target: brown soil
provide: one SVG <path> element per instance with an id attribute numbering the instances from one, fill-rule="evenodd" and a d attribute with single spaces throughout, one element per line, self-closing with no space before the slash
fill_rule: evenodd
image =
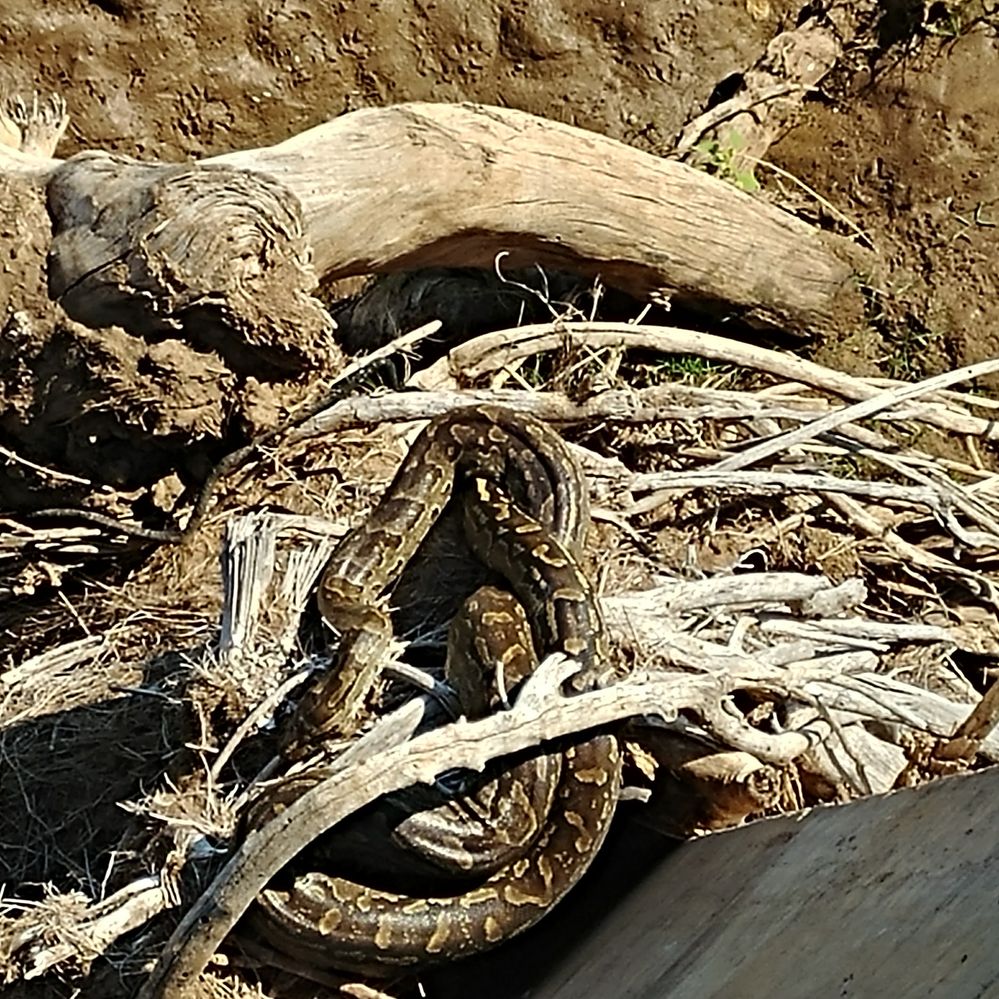
<path id="1" fill-rule="evenodd" d="M 724 5 L 666 0 L 497 0 L 468 4 L 464 0 L 192 4 L 174 0 L 58 0 L 45 4 L 0 0 L 0 91 L 52 90 L 66 97 L 72 120 L 60 157 L 94 147 L 141 158 L 181 161 L 274 142 L 348 110 L 409 100 L 472 101 L 511 106 L 592 129 L 656 153 L 666 151 L 683 124 L 703 110 L 717 84 L 750 66 L 776 32 L 794 23 L 800 5 L 780 0 Z M 844 233 L 842 214 L 866 233 L 877 252 L 870 324 L 841 339 L 808 345 L 815 359 L 848 372 L 914 378 L 999 354 L 999 44 L 993 23 L 973 23 L 973 4 L 953 23 L 934 6 L 932 22 L 896 23 L 887 16 L 872 26 L 871 44 L 805 105 L 799 121 L 767 157 L 820 194 L 826 207 L 763 167 L 756 171 L 765 193 L 817 223 Z M 96 332 L 67 321 L 48 300 L 44 265 L 49 226 L 45 205 L 0 178 L 0 445 L 17 453 L 22 462 L 0 466 L 0 513 L 53 505 L 86 504 L 160 525 L 180 494 L 202 481 L 215 460 L 317 393 L 323 372 L 245 367 L 173 339 L 150 344 L 116 328 Z M 33 774 L 5 784 L 0 800 L 0 838 L 17 881 L 52 882 L 65 891 L 86 884 L 93 892 L 122 835 L 119 801 L 138 797 L 169 765 L 181 745 L 201 738 L 168 702 L 123 701 L 121 690 L 181 675 L 172 657 L 145 665 L 153 649 L 194 647 L 217 610 L 216 528 L 185 549 L 126 556 L 121 545 L 94 568 L 94 548 L 66 549 L 53 561 L 29 547 L 1 568 L 0 668 L 133 615 L 157 621 L 147 644 L 105 649 L 104 669 L 75 691 L 72 676 L 52 696 L 60 714 L 47 717 L 43 705 L 21 705 L 26 721 L 4 732 L 3 750 L 19 760 L 41 760 L 47 792 L 25 792 Z M 332 474 L 302 474 L 291 454 L 258 485 L 248 485 L 232 505 L 260 502 L 305 513 L 359 502 L 387 477 L 391 459 L 360 489 Z M 787 565 L 814 566 L 839 540 L 815 533 Z M 93 805 L 81 819 L 64 807 L 68 788 Z M 739 552 L 720 535 L 710 541 L 720 565 Z M 354 468 L 369 441 L 344 442 Z M 78 759 L 98 760 L 80 786 Z M 836 576 L 854 571 L 852 563 L 823 567 Z M 662 544 L 681 553 L 685 539 L 671 537 Z M 63 752 L 54 762 L 48 750 L 58 735 Z"/>
<path id="2" fill-rule="evenodd" d="M 271 143 L 354 107 L 409 100 L 471 100 L 512 106 L 596 130 L 653 152 L 667 151 L 681 126 L 703 108 L 715 88 L 752 64 L 774 33 L 792 26 L 799 9 L 790 3 L 754 4 L 722 13 L 697 3 L 544 3 L 440 4 L 227 4 L 224 11 L 169 3 L 66 1 L 38 6 L 8 2 L 0 29 L 0 92 L 49 88 L 67 97 L 72 123 L 60 155 L 94 147 L 137 157 L 176 160 Z M 914 377 L 995 354 L 997 206 L 999 125 L 991 96 L 999 84 L 994 30 L 989 22 L 976 23 L 977 4 L 963 4 L 952 20 L 935 7 L 927 25 L 893 12 L 876 18 L 819 97 L 806 103 L 798 125 L 770 150 L 770 160 L 817 191 L 828 208 L 762 166 L 756 172 L 767 194 L 819 223 L 844 231 L 843 215 L 867 234 L 878 251 L 872 266 L 870 324 L 810 347 L 817 359 L 852 372 Z M 82 504 L 163 522 L 156 504 L 137 502 L 134 490 L 154 490 L 168 504 L 180 487 L 200 483 L 216 458 L 318 390 L 317 376 L 302 377 L 307 368 L 336 362 L 334 353 L 302 349 L 289 367 L 278 370 L 269 358 L 223 356 L 175 339 L 152 345 L 119 329 L 92 332 L 55 315 L 47 296 L 42 249 L 48 233 L 44 207 L 13 183 L 0 198 L 0 234 L 10 248 L 0 274 L 6 334 L 0 347 L 0 432 L 21 458 L 93 481 L 91 489 L 7 465 L 0 480 L 6 510 Z M 14 312 L 29 320 L 10 326 Z"/>
<path id="3" fill-rule="evenodd" d="M 849 370 L 877 370 L 889 376 L 909 378 L 995 356 L 999 277 L 995 263 L 999 249 L 999 122 L 993 97 L 999 86 L 996 32 L 984 26 L 955 38 L 930 37 L 909 50 L 900 45 L 871 69 L 857 72 L 839 98 L 810 105 L 803 122 L 771 150 L 772 160 L 813 186 L 869 234 L 887 268 L 873 323 L 883 334 L 880 341 L 860 334 L 849 343 L 819 345 L 816 358 Z"/>

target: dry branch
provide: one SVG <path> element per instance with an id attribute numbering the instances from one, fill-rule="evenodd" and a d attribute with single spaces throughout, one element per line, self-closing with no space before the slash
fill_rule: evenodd
<path id="1" fill-rule="evenodd" d="M 839 372 L 798 356 L 710 334 L 678 328 L 608 322 L 561 322 L 537 324 L 486 334 L 456 348 L 417 377 L 412 382 L 427 390 L 456 387 L 458 376 L 471 382 L 538 353 L 561 349 L 568 345 L 649 350 L 697 356 L 759 370 L 794 383 L 806 385 L 853 400 L 867 400 L 884 392 L 884 380 L 873 381 Z M 924 401 L 911 407 L 919 420 L 944 430 L 991 439 L 999 437 L 994 421 L 983 419 L 941 401 Z"/>
<path id="2" fill-rule="evenodd" d="M 158 878 L 147 878 L 131 884 L 100 902 L 86 907 L 80 915 L 62 927 L 53 922 L 53 915 L 44 904 L 19 920 L 20 947 L 38 944 L 33 950 L 30 964 L 23 976 L 25 980 L 41 977 L 50 969 L 61 965 L 72 964 L 86 968 L 94 960 L 104 954 L 111 945 L 122 936 L 142 926 L 170 904 Z M 60 928 L 67 938 L 54 943 L 48 942 L 60 936 Z"/>
<path id="3" fill-rule="evenodd" d="M 921 382 L 892 388 L 784 434 L 770 441 L 762 443 L 723 460 L 714 466 L 715 471 L 733 471 L 742 469 L 848 423 L 867 418 L 900 402 L 920 397 L 962 381 L 969 381 L 999 371 L 999 360 L 991 359 L 928 378 Z"/>
<path id="4" fill-rule="evenodd" d="M 744 393 L 729 393 L 704 389 L 698 392 L 682 386 L 665 385 L 639 389 L 607 389 L 584 400 L 575 400 L 560 392 L 504 389 L 409 391 L 351 398 L 332 406 L 290 433 L 287 439 L 294 440 L 323 435 L 353 427 L 428 419 L 463 406 L 482 404 L 507 406 L 549 422 L 564 425 L 586 424 L 606 420 L 630 424 L 649 424 L 669 421 L 783 419 L 802 421 L 813 419 L 826 408 L 821 400 L 808 400 L 808 405 L 757 399 Z M 696 395 L 702 404 L 691 404 L 691 397 Z"/>
<path id="5" fill-rule="evenodd" d="M 683 707 L 710 713 L 719 696 L 739 682 L 733 678 L 727 685 L 717 677 L 670 674 L 636 674 L 604 690 L 568 698 L 560 696 L 561 685 L 577 667 L 559 657 L 550 657 L 527 682 L 512 710 L 475 722 L 461 720 L 417 737 L 405 744 L 361 760 L 350 769 L 339 769 L 306 790 L 287 809 L 250 834 L 178 926 L 150 978 L 139 993 L 139 999 L 186 996 L 216 948 L 270 879 L 305 846 L 358 808 L 384 794 L 417 783 L 432 783 L 444 770 L 455 767 L 481 770 L 487 761 L 565 735 L 607 725 L 628 717 L 648 715 L 670 718 Z M 795 748 L 808 748 L 812 741 L 805 737 Z M 762 733 L 755 733 L 759 742 L 766 741 Z"/>
<path id="6" fill-rule="evenodd" d="M 904 726 L 950 740 L 970 716 L 975 705 L 956 703 L 938 694 L 876 674 L 856 674 L 835 679 L 809 681 L 804 686 L 804 692 L 820 700 L 827 708 L 861 718 Z M 999 762 L 999 731 L 982 727 L 979 751 L 989 762 Z M 995 704 L 991 698 L 983 711 L 986 715 Z"/>

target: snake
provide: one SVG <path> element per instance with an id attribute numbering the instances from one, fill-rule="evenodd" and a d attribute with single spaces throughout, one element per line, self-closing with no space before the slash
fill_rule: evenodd
<path id="1" fill-rule="evenodd" d="M 569 682 L 577 692 L 601 684 L 609 675 L 606 640 L 596 597 L 578 559 L 588 521 L 587 490 L 582 473 L 563 440 L 539 420 L 490 405 L 455 410 L 433 419 L 413 444 L 388 489 L 363 523 L 340 542 L 321 574 L 316 596 L 322 617 L 341 634 L 335 665 L 308 688 L 286 733 L 285 748 L 293 758 L 315 744 L 355 734 L 392 642 L 392 626 L 382 595 L 412 557 L 452 497 L 461 505 L 466 537 L 475 556 L 504 580 L 507 592 L 485 587 L 473 594 L 449 630 L 449 676 L 458 687 L 465 710 L 480 712 L 494 706 L 471 669 L 452 670 L 452 659 L 494 664 L 513 687 L 541 656 L 558 651 L 577 659 L 582 668 Z M 556 767 L 537 762 L 553 755 L 544 751 L 486 784 L 475 801 L 504 785 L 536 778 L 543 791 L 522 797 L 535 820 L 525 832 L 507 834 L 496 810 L 488 814 L 498 828 L 476 845 L 466 826 L 434 845 L 438 827 L 455 823 L 454 808 L 445 816 L 435 810 L 410 822 L 408 847 L 422 849 L 441 870 L 465 875 L 432 892 L 405 894 L 313 869 L 305 857 L 259 895 L 245 922 L 270 947 L 310 966 L 377 975 L 407 967 L 419 967 L 481 951 L 526 930 L 549 912 L 579 879 L 603 844 L 620 791 L 621 755 L 615 736 L 601 732 L 560 747 Z"/>

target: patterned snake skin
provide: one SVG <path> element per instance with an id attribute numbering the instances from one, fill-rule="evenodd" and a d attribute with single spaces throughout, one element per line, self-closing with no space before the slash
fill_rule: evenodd
<path id="1" fill-rule="evenodd" d="M 471 597 L 449 633 L 449 677 L 470 716 L 496 707 L 503 697 L 484 692 L 484 671 L 498 671 L 500 691 L 510 691 L 546 653 L 562 651 L 584 664 L 572 682 L 577 691 L 598 684 L 608 673 L 603 627 L 594 595 L 576 560 L 588 522 L 587 493 L 580 471 L 562 440 L 540 422 L 497 408 L 483 406 L 454 412 L 433 420 L 413 445 L 386 494 L 361 527 L 341 541 L 324 570 L 317 593 L 322 614 L 342 635 L 337 663 L 304 696 L 287 741 L 293 756 L 317 740 L 352 734 L 391 642 L 391 623 L 378 598 L 407 564 L 453 494 L 462 504 L 466 535 L 477 558 L 503 577 L 512 594 L 485 587 Z M 613 814 L 620 787 L 620 753 L 614 736 L 598 735 L 519 763 L 464 799 L 414 816 L 402 826 L 398 841 L 453 877 L 431 894 L 400 894 L 303 867 L 270 885 L 247 916 L 253 932 L 272 947 L 312 966 L 377 974 L 396 967 L 425 965 L 482 950 L 532 926 L 573 886 L 600 848 Z"/>

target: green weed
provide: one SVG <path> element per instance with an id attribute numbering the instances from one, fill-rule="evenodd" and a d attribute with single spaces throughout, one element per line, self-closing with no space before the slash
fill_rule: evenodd
<path id="1" fill-rule="evenodd" d="M 747 165 L 741 154 L 746 141 L 739 133 L 733 130 L 728 135 L 724 142 L 714 138 L 701 140 L 694 148 L 695 155 L 693 165 L 733 184 L 749 194 L 760 190 L 760 185 L 753 173 L 752 165 Z"/>

